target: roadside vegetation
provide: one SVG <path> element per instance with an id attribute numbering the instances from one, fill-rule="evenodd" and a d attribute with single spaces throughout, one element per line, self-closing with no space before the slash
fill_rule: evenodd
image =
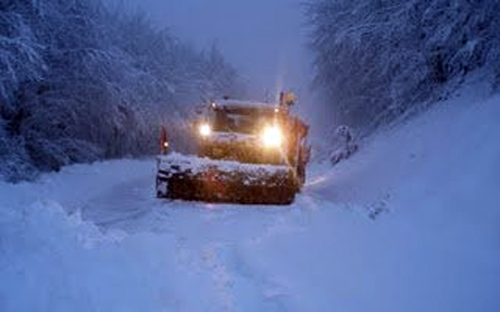
<path id="1" fill-rule="evenodd" d="M 176 124 L 189 105 L 200 102 L 200 96 L 207 98 L 225 95 L 237 95 L 244 90 L 238 73 L 224 58 L 216 46 L 204 51 L 199 51 L 185 43 L 168 30 L 155 28 L 143 14 L 108 9 L 101 0 L 77 0 L 69 1 L 47 0 L 6 0 L 0 2 L 0 164 L 0 177 L 9 181 L 17 181 L 36 177 L 39 172 L 57 170 L 62 166 L 74 163 L 129 156 L 137 156 L 154 153 L 157 148 L 158 125 L 169 124 L 174 131 L 181 126 Z"/>

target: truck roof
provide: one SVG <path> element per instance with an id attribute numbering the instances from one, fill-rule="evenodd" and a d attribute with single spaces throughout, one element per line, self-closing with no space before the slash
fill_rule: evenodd
<path id="1" fill-rule="evenodd" d="M 238 100 L 229 99 L 227 100 L 219 100 L 214 102 L 216 106 L 221 106 L 231 108 L 249 108 L 264 109 L 268 108 L 269 109 L 273 109 L 278 108 L 278 104 L 276 103 L 269 103 L 252 101 L 248 101 Z"/>

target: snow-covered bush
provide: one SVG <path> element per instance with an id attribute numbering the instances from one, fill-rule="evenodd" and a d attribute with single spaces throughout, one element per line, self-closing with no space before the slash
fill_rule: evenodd
<path id="1" fill-rule="evenodd" d="M 343 160 L 349 158 L 352 154 L 358 150 L 358 146 L 357 137 L 354 135 L 352 130 L 347 126 L 343 125 L 338 127 L 331 132 L 329 136 L 330 141 L 329 152 L 329 160 L 332 165 L 334 165 Z"/>

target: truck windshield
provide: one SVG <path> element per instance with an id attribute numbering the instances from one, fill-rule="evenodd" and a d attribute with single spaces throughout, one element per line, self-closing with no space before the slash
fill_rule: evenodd
<path id="1" fill-rule="evenodd" d="M 213 130 L 219 132 L 232 132 L 250 134 L 257 132 L 266 124 L 274 121 L 274 115 L 275 117 L 274 109 L 237 108 L 219 108 L 215 110 L 213 125 Z"/>

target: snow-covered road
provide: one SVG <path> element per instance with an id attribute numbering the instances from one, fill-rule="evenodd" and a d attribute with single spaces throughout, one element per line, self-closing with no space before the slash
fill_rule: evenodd
<path id="1" fill-rule="evenodd" d="M 379 134 L 350 160 L 334 168 L 324 164 L 311 164 L 307 187 L 292 206 L 245 206 L 157 200 L 153 188 L 155 165 L 153 160 L 124 160 L 66 167 L 61 172 L 45 175 L 35 183 L 0 184 L 0 311 L 455 311 L 498 311 L 500 307 L 500 193 L 500 96 L 486 100 L 475 94 L 476 105 L 469 105 L 470 96 L 452 100 L 399 128 Z"/>

